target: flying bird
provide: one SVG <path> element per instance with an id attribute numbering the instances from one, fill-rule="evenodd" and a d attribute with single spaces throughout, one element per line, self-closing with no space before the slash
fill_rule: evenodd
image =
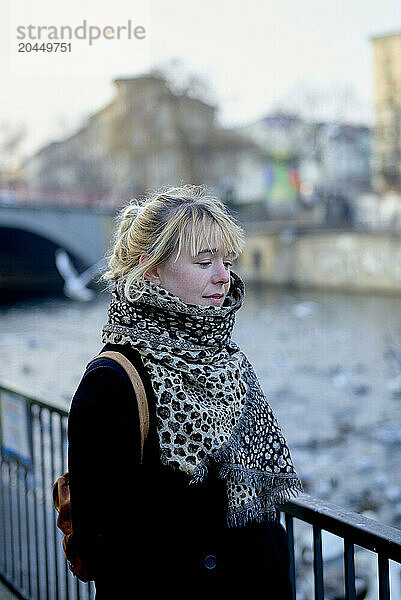
<path id="1" fill-rule="evenodd" d="M 55 261 L 57 269 L 64 280 L 64 286 L 63 291 L 66 296 L 74 300 L 85 302 L 94 298 L 95 292 L 87 288 L 87 285 L 93 280 L 95 276 L 101 273 L 105 266 L 105 260 L 102 259 L 81 273 L 79 274 L 72 263 L 71 259 L 64 249 L 58 248 L 55 253 Z"/>

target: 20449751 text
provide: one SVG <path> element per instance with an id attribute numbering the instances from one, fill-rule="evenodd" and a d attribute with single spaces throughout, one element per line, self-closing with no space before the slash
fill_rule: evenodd
<path id="1" fill-rule="evenodd" d="M 50 42 L 38 44 L 38 43 L 33 44 L 29 42 L 19 42 L 18 45 L 18 52 L 56 52 L 54 53 L 61 52 L 63 53 L 72 51 L 72 43 L 57 42 L 57 43 Z"/>

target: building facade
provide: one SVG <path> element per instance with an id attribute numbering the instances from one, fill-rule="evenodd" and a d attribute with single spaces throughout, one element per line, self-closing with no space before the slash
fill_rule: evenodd
<path id="1" fill-rule="evenodd" d="M 401 31 L 397 33 L 375 36 L 372 39 L 374 62 L 375 101 L 376 120 L 375 127 L 373 162 L 374 177 L 373 182 L 375 190 L 381 194 L 391 191 L 401 192 Z"/>

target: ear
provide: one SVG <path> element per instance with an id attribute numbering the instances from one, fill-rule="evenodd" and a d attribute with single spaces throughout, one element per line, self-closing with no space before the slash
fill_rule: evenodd
<path id="1" fill-rule="evenodd" d="M 158 285 L 160 284 L 160 278 L 157 265 L 155 266 L 150 269 L 144 275 L 145 279 L 150 281 L 155 284 Z M 142 254 L 139 260 L 139 264 L 141 264 L 148 260 L 149 256 L 150 255 L 144 254 Z"/>

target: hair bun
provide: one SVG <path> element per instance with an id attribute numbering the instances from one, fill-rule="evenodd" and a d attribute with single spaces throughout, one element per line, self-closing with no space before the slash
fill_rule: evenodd
<path id="1" fill-rule="evenodd" d="M 123 220 L 135 220 L 141 211 L 142 207 L 138 202 L 136 199 L 132 199 L 123 211 Z"/>

